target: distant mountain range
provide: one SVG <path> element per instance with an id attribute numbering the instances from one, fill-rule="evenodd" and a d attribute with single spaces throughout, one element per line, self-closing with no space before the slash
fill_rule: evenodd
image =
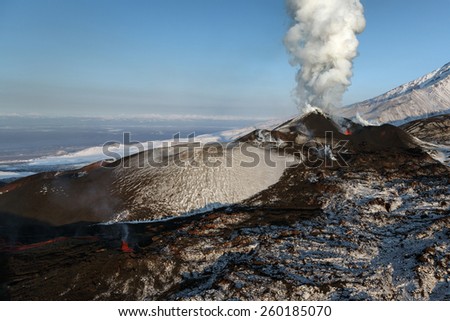
<path id="1" fill-rule="evenodd" d="M 401 124 L 410 121 L 444 113 L 450 113 L 450 62 L 446 65 L 422 77 L 398 87 L 384 94 L 371 99 L 342 108 L 340 116 L 356 119 L 358 113 L 364 119 L 372 122 Z"/>

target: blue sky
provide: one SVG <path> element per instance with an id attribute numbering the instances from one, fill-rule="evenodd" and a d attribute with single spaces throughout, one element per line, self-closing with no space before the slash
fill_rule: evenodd
<path id="1" fill-rule="evenodd" d="M 250 116 L 267 117 L 291 115 L 297 111 L 291 96 L 296 70 L 290 66 L 282 41 L 289 24 L 283 0 L 72 0 L 0 0 L 0 114 L 16 113 L 52 115 L 185 114 Z M 433 70 L 450 61 L 450 1 L 367 0 L 363 2 L 366 11 L 367 29 L 359 38 L 361 43 L 355 64 L 353 84 L 344 97 L 344 104 L 372 97 Z"/>

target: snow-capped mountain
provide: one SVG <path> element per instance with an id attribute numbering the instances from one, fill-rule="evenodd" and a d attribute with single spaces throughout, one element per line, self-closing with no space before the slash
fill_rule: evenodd
<path id="1" fill-rule="evenodd" d="M 361 102 L 342 108 L 340 115 L 342 116 L 356 119 L 358 114 L 368 121 L 375 121 L 381 123 L 392 123 L 399 124 L 416 119 L 424 118 L 433 115 L 450 112 L 450 62 L 441 68 L 434 71 L 422 77 L 398 87 L 380 96 Z"/>

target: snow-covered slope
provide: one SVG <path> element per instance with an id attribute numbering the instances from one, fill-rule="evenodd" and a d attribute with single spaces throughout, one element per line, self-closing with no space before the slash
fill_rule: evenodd
<path id="1" fill-rule="evenodd" d="M 117 166 L 114 171 L 115 181 L 113 185 L 123 197 L 127 204 L 127 210 L 118 214 L 113 220 L 152 220 L 178 216 L 189 213 L 207 210 L 240 202 L 278 182 L 285 169 L 291 165 L 298 163 L 294 156 L 277 154 L 268 149 L 258 148 L 249 144 L 216 144 L 207 146 L 197 147 L 188 145 L 179 147 L 157 149 L 132 156 L 126 166 Z"/>
<path id="2" fill-rule="evenodd" d="M 412 120 L 442 113 L 450 112 L 450 62 L 441 68 L 434 71 L 422 77 L 398 87 L 384 94 L 374 98 L 342 108 L 341 112 L 341 116 L 352 118 L 356 118 L 357 114 L 370 121 L 377 121 L 381 123 L 391 123 L 400 124 Z"/>

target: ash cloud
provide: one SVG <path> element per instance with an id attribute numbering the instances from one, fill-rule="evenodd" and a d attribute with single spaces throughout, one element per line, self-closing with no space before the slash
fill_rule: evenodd
<path id="1" fill-rule="evenodd" d="M 363 6 L 359 0 L 287 0 L 287 10 L 293 21 L 293 24 L 286 34 L 284 41 L 286 47 L 291 56 L 290 63 L 300 68 L 296 76 L 297 85 L 294 91 L 294 95 L 300 111 L 304 112 L 310 106 L 319 107 L 329 112 L 340 104 L 344 93 L 351 83 L 353 60 L 357 55 L 358 42 L 357 35 L 363 32 L 366 25 Z"/>

